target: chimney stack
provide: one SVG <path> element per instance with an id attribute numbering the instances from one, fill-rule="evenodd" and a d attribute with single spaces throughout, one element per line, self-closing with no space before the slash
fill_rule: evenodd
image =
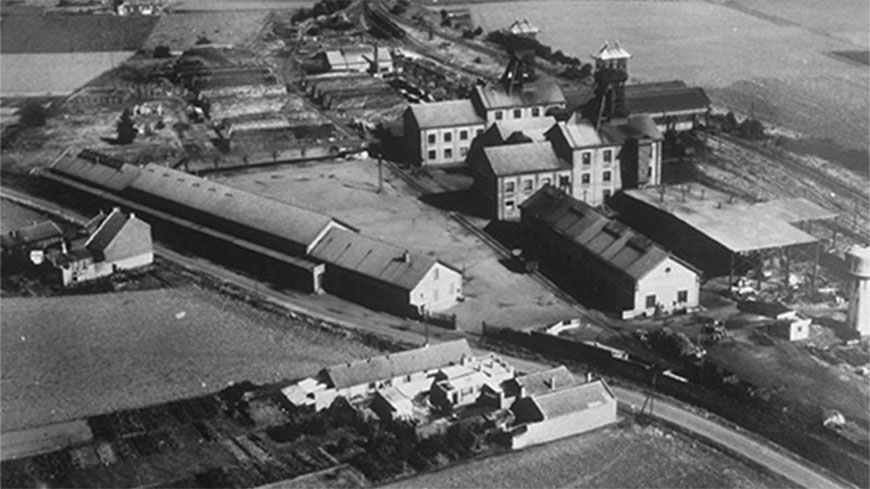
<path id="1" fill-rule="evenodd" d="M 410 254 L 408 250 L 405 250 L 402 256 L 402 261 L 405 263 L 409 263 L 410 261 Z"/>
<path id="2" fill-rule="evenodd" d="M 556 386 L 556 380 L 554 375 L 550 380 L 550 386 L 551 390 L 555 390 Z"/>

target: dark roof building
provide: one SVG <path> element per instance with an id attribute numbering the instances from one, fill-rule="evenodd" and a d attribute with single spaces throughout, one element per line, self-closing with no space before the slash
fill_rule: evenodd
<path id="1" fill-rule="evenodd" d="M 702 87 L 690 87 L 681 81 L 629 85 L 625 85 L 625 100 L 626 110 L 631 114 L 646 114 L 652 117 L 662 131 L 675 129 L 679 131 L 691 129 L 701 122 L 705 122 L 711 106 L 711 101 Z"/>
<path id="2" fill-rule="evenodd" d="M 491 83 L 476 86 L 473 96 L 473 100 L 480 114 L 484 114 L 487 124 L 503 120 L 545 116 L 550 109 L 557 108 L 565 108 L 566 100 L 559 86 L 555 81 L 547 79 L 540 79 L 508 87 L 501 83 Z"/>
<path id="3" fill-rule="evenodd" d="M 15 230 L 0 236 L 0 243 L 5 252 L 20 251 L 28 252 L 34 249 L 42 249 L 62 241 L 64 236 L 63 230 L 55 223 L 51 221 L 45 221 L 27 227 Z"/>
<path id="4" fill-rule="evenodd" d="M 459 126 L 474 125 L 484 125 L 484 120 L 475 110 L 472 101 L 465 99 L 426 104 L 413 104 L 408 109 L 416 122 L 418 129 L 428 129 Z"/>

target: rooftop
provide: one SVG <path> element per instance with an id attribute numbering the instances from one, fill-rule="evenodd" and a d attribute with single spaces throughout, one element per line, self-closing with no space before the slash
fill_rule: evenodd
<path id="1" fill-rule="evenodd" d="M 680 81 L 672 81 L 646 84 L 626 85 L 625 90 L 625 102 L 627 111 L 632 114 L 658 114 L 666 112 L 697 111 L 707 111 L 712 103 L 703 88 L 697 87 L 689 87 Z"/>
<path id="2" fill-rule="evenodd" d="M 567 122 L 560 123 L 553 128 L 552 131 L 560 131 L 563 135 L 569 146 L 574 149 L 606 145 L 609 143 L 603 139 L 592 123 L 584 119 L 580 119 L 575 116 Z"/>
<path id="3" fill-rule="evenodd" d="M 518 35 L 538 34 L 542 31 L 533 25 L 526 19 L 516 19 L 511 25 L 508 29 L 511 34 Z"/>
<path id="4" fill-rule="evenodd" d="M 475 87 L 475 92 L 485 110 L 498 109 L 504 109 L 533 106 L 540 106 L 556 104 L 565 104 L 566 100 L 559 87 L 553 80 L 542 79 L 533 82 L 529 82 L 516 89 L 509 92 L 500 84 L 494 83 Z"/>
<path id="5" fill-rule="evenodd" d="M 89 150 L 83 150 L 78 153 L 66 152 L 56 161 L 51 165 L 50 170 L 65 176 L 113 191 L 119 191 L 125 188 L 138 176 L 141 171 L 139 167 L 125 163 L 112 157 Z"/>
<path id="6" fill-rule="evenodd" d="M 664 137 L 657 127 L 652 118 L 647 114 L 636 114 L 628 117 L 627 121 L 621 122 L 612 121 L 601 125 L 600 132 L 604 139 L 609 142 L 621 144 L 627 140 L 632 139 L 642 140 L 647 139 L 661 141 Z"/>
<path id="7" fill-rule="evenodd" d="M 339 389 L 397 377 L 461 362 L 464 357 L 472 357 L 472 352 L 466 340 L 462 339 L 453 341 L 431 345 L 415 349 L 328 367 L 323 370 L 334 388 Z"/>
<path id="8" fill-rule="evenodd" d="M 533 217 L 615 269 L 635 280 L 639 280 L 670 256 L 668 252 L 647 238 L 621 223 L 607 218 L 588 205 L 550 186 L 545 186 L 520 205 L 524 217 L 529 216 Z"/>
<path id="9" fill-rule="evenodd" d="M 566 389 L 533 396 L 535 403 L 545 419 L 552 419 L 571 414 L 609 402 L 616 402 L 613 395 L 602 379 Z"/>
<path id="10" fill-rule="evenodd" d="M 555 368 L 538 372 L 513 379 L 517 384 L 525 389 L 525 396 L 535 396 L 552 391 L 565 389 L 578 383 L 578 381 L 572 373 L 564 366 L 560 366 Z"/>
<path id="11" fill-rule="evenodd" d="M 20 246 L 47 239 L 62 238 L 64 233 L 57 224 L 51 221 L 45 221 L 27 227 L 12 231 L 2 236 L 2 243 L 3 247 L 11 247 Z"/>
<path id="12" fill-rule="evenodd" d="M 556 119 L 550 116 L 545 117 L 505 120 L 494 123 L 490 130 L 497 132 L 502 142 L 506 141 L 515 133 L 521 133 L 535 142 L 542 142 L 546 140 L 545 133 L 556 124 Z"/>
<path id="13" fill-rule="evenodd" d="M 340 229 L 330 229 L 310 252 L 312 257 L 323 262 L 409 290 L 413 290 L 439 260 L 417 253 L 411 253 L 406 250 L 360 234 Z"/>
<path id="14" fill-rule="evenodd" d="M 124 226 L 130 219 L 134 219 L 133 215 L 126 215 L 121 212 L 119 208 L 114 208 L 110 214 L 105 218 L 94 233 L 89 238 L 84 246 L 92 253 L 104 251 L 107 246 L 111 243 Z"/>
<path id="15" fill-rule="evenodd" d="M 730 250 L 736 253 L 812 243 L 818 241 L 812 236 L 788 223 L 827 218 L 832 214 L 803 199 L 752 204 L 734 199 L 725 194 L 698 184 L 692 184 L 623 191 L 625 197 L 639 201 L 673 215 Z"/>
<path id="16" fill-rule="evenodd" d="M 512 144 L 484 148 L 485 160 L 495 175 L 500 176 L 513 175 L 525 173 L 547 171 L 570 170 L 571 166 L 556 155 L 549 143 L 534 143 Z"/>
<path id="17" fill-rule="evenodd" d="M 420 129 L 426 129 L 442 127 L 450 127 L 463 125 L 484 124 L 484 119 L 479 116 L 475 110 L 472 101 L 467 100 L 460 100 L 446 101 L 424 104 L 412 104 L 408 109 L 416 120 L 417 124 Z"/>
<path id="18" fill-rule="evenodd" d="M 614 59 L 624 59 L 631 58 L 631 54 L 619 46 L 618 42 L 611 43 L 605 42 L 604 44 L 597 53 L 592 55 L 592 58 L 598 60 L 606 61 Z"/>

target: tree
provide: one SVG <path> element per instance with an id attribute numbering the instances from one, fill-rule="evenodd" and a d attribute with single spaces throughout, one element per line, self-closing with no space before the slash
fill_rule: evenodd
<path id="1" fill-rule="evenodd" d="M 132 114 L 129 108 L 124 110 L 117 124 L 117 143 L 125 145 L 132 143 L 138 133 L 132 119 Z"/>
<path id="2" fill-rule="evenodd" d="M 47 109 L 40 104 L 35 102 L 29 102 L 18 111 L 19 119 L 19 124 L 24 127 L 40 127 L 45 125 L 48 113 Z"/>
<path id="3" fill-rule="evenodd" d="M 154 47 L 153 56 L 155 58 L 167 58 L 171 57 L 171 51 L 169 47 L 170 46 L 161 45 Z"/>

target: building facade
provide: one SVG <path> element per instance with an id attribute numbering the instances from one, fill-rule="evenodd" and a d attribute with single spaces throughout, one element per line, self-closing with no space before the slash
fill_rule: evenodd
<path id="1" fill-rule="evenodd" d="M 414 162 L 426 167 L 438 167 L 464 165 L 473 140 L 484 131 L 484 119 L 477 114 L 470 100 L 457 100 L 427 104 L 418 104 L 410 106 L 404 115 L 405 136 Z"/>

